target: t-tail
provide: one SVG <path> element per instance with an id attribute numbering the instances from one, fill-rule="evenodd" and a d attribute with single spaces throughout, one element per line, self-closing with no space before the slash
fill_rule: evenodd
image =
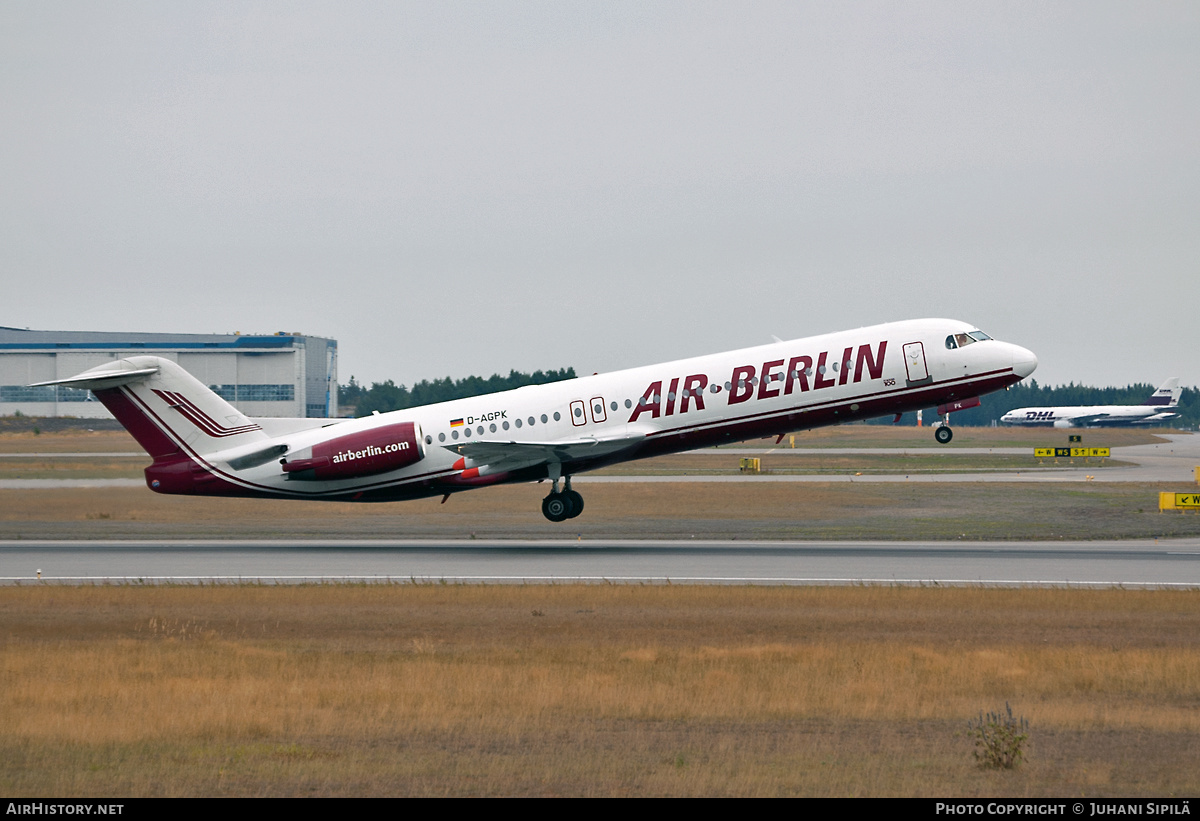
<path id="1" fill-rule="evenodd" d="M 94 394 L 155 461 L 146 470 L 147 483 L 151 489 L 165 493 L 226 495 L 230 489 L 204 466 L 205 457 L 218 452 L 235 454 L 245 451 L 245 458 L 265 460 L 276 457 L 268 436 L 257 422 L 247 417 L 171 360 L 152 356 L 134 356 L 98 366 L 73 377 L 41 383 L 91 390 Z"/>

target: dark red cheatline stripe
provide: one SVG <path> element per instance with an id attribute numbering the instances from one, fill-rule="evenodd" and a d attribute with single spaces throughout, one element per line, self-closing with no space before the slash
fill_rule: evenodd
<path id="1" fill-rule="evenodd" d="M 225 427 L 211 418 L 185 396 L 176 392 L 153 389 L 154 393 L 207 435 L 216 439 L 262 429 L 257 424 L 251 423 L 235 427 Z"/>

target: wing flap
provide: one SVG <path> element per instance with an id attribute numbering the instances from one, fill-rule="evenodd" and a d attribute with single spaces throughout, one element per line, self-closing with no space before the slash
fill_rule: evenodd
<path id="1" fill-rule="evenodd" d="M 496 441 L 471 441 L 442 446 L 448 450 L 462 456 L 471 467 L 488 467 L 488 473 L 539 464 L 564 463 L 590 457 L 602 456 L 636 446 L 644 439 L 644 433 L 632 437 L 600 438 L 586 438 L 546 442 Z"/>

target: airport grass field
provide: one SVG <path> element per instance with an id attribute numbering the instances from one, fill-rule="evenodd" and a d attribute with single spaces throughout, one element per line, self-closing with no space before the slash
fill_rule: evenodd
<path id="1" fill-rule="evenodd" d="M 1157 492 L 1174 486 L 1113 483 L 1046 485 L 995 483 L 932 484 L 924 483 L 866 484 L 833 483 L 691 484 L 667 483 L 578 485 L 588 499 L 584 516 L 561 524 L 548 523 L 537 509 L 546 486 L 526 485 L 491 488 L 454 496 L 443 506 L 438 498 L 379 505 L 236 499 L 222 500 L 158 496 L 142 488 L 0 491 L 0 539 L 259 538 L 268 539 L 555 538 L 803 540 L 807 539 L 940 540 L 1163 538 L 1200 535 L 1200 516 L 1159 513 Z"/>
<path id="2" fill-rule="evenodd" d="M 1156 495 L 1174 486 L 1081 481 L 1056 484 L 1002 483 L 848 483 L 843 479 L 864 472 L 903 474 L 1015 471 L 1043 467 L 1032 448 L 1066 444 L 1066 433 L 1057 430 L 963 429 L 950 446 L 928 453 L 934 446 L 928 429 L 852 426 L 797 433 L 797 448 L 912 448 L 927 451 L 909 454 L 795 454 L 771 440 L 747 443 L 758 450 L 764 471 L 836 476 L 843 481 L 793 483 L 579 483 L 588 503 L 583 517 L 559 524 L 547 522 L 539 512 L 547 484 L 509 485 L 456 494 L 443 505 L 440 498 L 372 505 L 339 503 L 162 496 L 142 488 L 0 489 L 0 539 L 183 538 L 632 538 L 947 540 L 1151 538 L 1200 535 L 1200 516 L 1159 514 Z M 0 478 L 140 478 L 147 459 L 125 432 L 0 433 Z M 629 463 L 598 475 L 737 475 L 740 454 L 714 449 Z M 1159 441 L 1148 431 L 1087 432 L 1088 444 L 1127 445 Z M 14 457 L 10 454 L 29 453 L 127 453 L 131 456 Z M 1030 455 L 963 453 L 963 449 L 1027 447 Z M 1099 474 L 1113 463 L 1097 460 L 1086 467 Z"/>
<path id="3" fill-rule="evenodd" d="M 301 587 L 22 586 L 1 588 L 0 793 L 6 796 L 528 795 L 667 796 L 1188 796 L 1200 789 L 1200 593 L 1162 591 L 666 586 L 329 585 Z M 1023 764 L 1013 771 L 978 768 L 967 722 L 1007 704 L 1030 723 Z"/>
<path id="4" fill-rule="evenodd" d="M 1200 592 L 961 588 L 541 585 L 79 586 L 24 584 L 0 588 L 0 791 L 6 797 L 451 795 L 744 796 L 1188 796 L 1200 789 Z M 585 516 L 560 526 L 544 521 L 537 507 L 545 486 L 518 485 L 414 502 L 362 505 L 158 496 L 142 488 L 0 489 L 0 538 L 450 538 L 1025 539 L 1200 536 L 1200 517 L 1158 513 L 1156 484 L 852 483 L 841 480 L 798 483 L 588 483 Z M 15 457 L 13 453 L 137 453 L 123 432 L 0 433 L 0 473 L 6 478 L 140 477 L 145 456 Z M 978 768 L 967 722 L 1006 705 L 1030 722 L 1024 762 L 1015 771 Z M 1065 445 L 1063 431 L 961 431 L 935 467 L 874 463 L 877 471 L 1019 469 L 952 449 Z M 797 435 L 797 447 L 929 448 L 928 432 L 859 426 Z M 859 456 L 790 454 L 760 441 L 764 469 L 852 473 L 871 467 Z M 715 451 L 631 464 L 629 470 L 736 472 L 739 455 Z M 1091 445 L 1153 442 L 1150 432 L 1105 432 Z"/>

